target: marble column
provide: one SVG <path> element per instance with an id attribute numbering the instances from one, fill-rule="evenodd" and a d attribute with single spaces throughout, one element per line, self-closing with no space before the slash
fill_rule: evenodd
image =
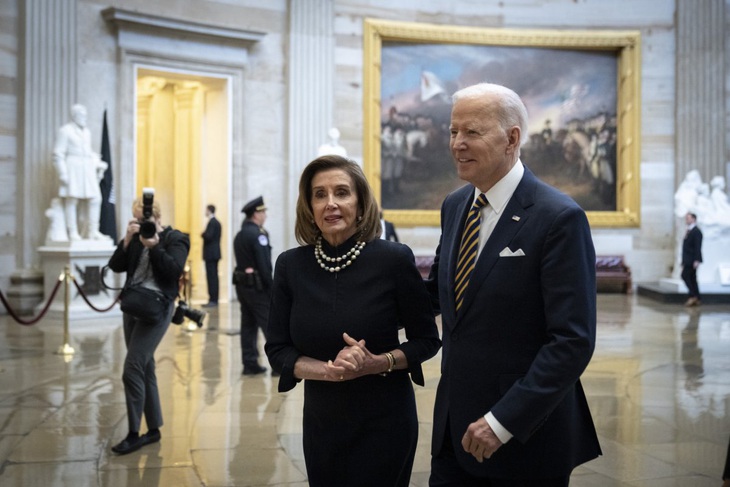
<path id="1" fill-rule="evenodd" d="M 697 169 L 705 182 L 718 175 L 726 176 L 725 81 L 724 43 L 725 39 L 725 0 L 677 0 L 676 53 L 676 164 L 675 180 L 677 186 L 691 169 Z"/>
<path id="2" fill-rule="evenodd" d="M 16 250 L 16 270 L 11 277 L 11 287 L 8 293 L 12 307 L 22 313 L 30 312 L 43 297 L 43 274 L 40 269 L 39 247 L 43 244 L 47 223 L 44 213 L 58 187 L 52 163 L 52 150 L 57 130 L 70 116 L 70 107 L 77 102 L 77 41 L 76 36 L 77 0 L 26 0 L 20 3 L 20 20 L 22 27 L 19 74 L 20 78 L 20 109 L 23 119 L 19 121 L 17 210 L 18 232 Z"/>
<path id="3" fill-rule="evenodd" d="M 333 35 L 334 9 L 332 0 L 297 0 L 290 3 L 290 21 L 287 89 L 289 89 L 288 112 L 289 151 L 288 164 L 289 170 L 288 213 L 293 220 L 284 227 L 288 229 L 287 245 L 292 246 L 296 244 L 293 233 L 294 223 L 293 218 L 298 192 L 298 180 L 305 165 L 316 157 L 318 146 L 327 140 L 327 133 L 333 122 L 334 88 L 334 42 Z"/>

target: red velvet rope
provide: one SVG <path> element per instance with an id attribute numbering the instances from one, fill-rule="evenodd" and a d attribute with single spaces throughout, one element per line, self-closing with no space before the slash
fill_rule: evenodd
<path id="1" fill-rule="evenodd" d="M 10 315 L 14 319 L 19 323 L 23 325 L 32 325 L 38 322 L 45 315 L 49 308 L 60 286 L 64 279 L 59 279 L 56 284 L 48 300 L 40 314 L 34 318 L 30 320 L 25 320 L 19 317 L 10 306 L 1 290 L 0 291 L 0 299 Z"/>
<path id="2" fill-rule="evenodd" d="M 45 316 L 63 281 L 64 280 L 62 275 L 57 281 L 46 304 L 40 313 L 35 317 L 29 320 L 22 319 L 10 306 L 2 291 L 0 289 L 0 299 L 10 315 L 14 320 L 23 325 L 32 325 L 36 323 Z M 77 282 L 74 276 L 70 276 L 73 282 L 84 301 L 94 310 L 98 312 L 106 312 L 112 309 L 120 299 L 120 295 L 117 296 L 108 308 L 101 309 L 94 306 L 89 300 Z"/>
<path id="3" fill-rule="evenodd" d="M 75 277 L 71 276 L 73 282 L 80 294 L 84 301 L 94 310 L 98 312 L 107 312 L 111 310 L 120 299 L 121 293 L 117 296 L 108 308 L 101 309 L 96 307 L 90 302 L 80 286 L 77 282 Z"/>

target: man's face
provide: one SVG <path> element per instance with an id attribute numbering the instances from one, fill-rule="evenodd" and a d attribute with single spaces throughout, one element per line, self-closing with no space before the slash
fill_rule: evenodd
<path id="1" fill-rule="evenodd" d="M 266 210 L 260 210 L 262 211 L 257 211 L 254 213 L 256 222 L 257 222 L 259 226 L 263 226 L 266 220 L 267 216 Z"/>
<path id="2" fill-rule="evenodd" d="M 695 218 L 689 213 L 688 212 L 685 216 L 685 219 L 686 225 L 690 225 L 693 223 L 695 223 Z"/>
<path id="3" fill-rule="evenodd" d="M 86 127 L 87 115 L 86 110 L 81 107 L 75 107 L 72 111 L 72 121 L 77 125 L 82 128 Z"/>
<path id="4" fill-rule="evenodd" d="M 517 159 L 517 150 L 519 146 L 519 127 L 513 127 L 506 131 L 500 126 L 496 116 L 496 95 L 491 95 L 486 104 L 484 99 L 469 98 L 456 101 L 452 110 L 450 130 L 450 147 L 459 177 L 485 192 L 509 172 Z"/>

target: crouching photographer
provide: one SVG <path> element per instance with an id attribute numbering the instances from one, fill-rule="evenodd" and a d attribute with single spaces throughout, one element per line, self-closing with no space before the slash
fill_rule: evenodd
<path id="1" fill-rule="evenodd" d="M 189 253 L 190 243 L 188 236 L 168 226 L 162 226 L 160 205 L 154 200 L 154 190 L 145 187 L 142 198 L 134 200 L 132 207 L 133 218 L 129 221 L 124 239 L 120 241 L 108 264 L 109 268 L 115 272 L 126 272 L 126 279 L 121 295 L 121 307 L 123 314 L 123 329 L 127 351 L 122 376 L 125 392 L 129 432 L 124 440 L 112 447 L 112 451 L 118 454 L 131 453 L 146 445 L 160 440 L 160 431 L 163 421 L 155 370 L 154 353 L 170 324 L 175 300 L 178 294 L 178 282 L 183 270 Z M 143 435 L 138 434 L 143 413 L 149 431 Z"/>

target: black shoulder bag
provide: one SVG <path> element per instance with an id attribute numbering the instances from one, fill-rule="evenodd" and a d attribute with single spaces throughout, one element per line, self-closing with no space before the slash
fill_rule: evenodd
<path id="1" fill-rule="evenodd" d="M 141 321 L 153 324 L 160 322 L 165 318 L 169 308 L 170 300 L 166 295 L 159 291 L 144 287 L 138 283 L 130 285 L 131 277 L 126 282 L 120 293 L 120 308 L 122 312 L 128 314 Z M 103 286 L 109 289 L 119 290 L 114 288 L 105 285 L 103 277 L 109 266 L 104 266 L 101 273 Z"/>

